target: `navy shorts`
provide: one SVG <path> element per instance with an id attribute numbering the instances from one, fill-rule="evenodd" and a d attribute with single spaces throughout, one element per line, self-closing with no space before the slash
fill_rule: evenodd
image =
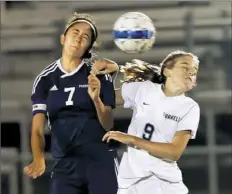
<path id="1" fill-rule="evenodd" d="M 87 156 L 75 157 L 68 157 L 56 160 L 51 177 L 51 194 L 116 194 L 118 189 L 117 180 L 116 176 L 118 163 L 117 162 L 117 156 L 116 151 L 107 151 L 108 153 L 106 154 L 97 152 L 92 155 Z M 99 153 L 102 157 L 97 156 Z"/>

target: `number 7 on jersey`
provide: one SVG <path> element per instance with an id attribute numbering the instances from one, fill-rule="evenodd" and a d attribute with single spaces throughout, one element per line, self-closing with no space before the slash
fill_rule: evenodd
<path id="1" fill-rule="evenodd" d="M 68 88 L 64 88 L 64 92 L 69 92 L 68 100 L 65 102 L 66 106 L 70 106 L 74 104 L 73 99 L 72 101 L 75 90 L 75 87 L 70 87 Z"/>

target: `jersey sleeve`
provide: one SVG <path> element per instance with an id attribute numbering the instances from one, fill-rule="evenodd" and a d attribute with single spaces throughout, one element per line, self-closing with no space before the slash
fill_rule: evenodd
<path id="1" fill-rule="evenodd" d="M 32 104 L 32 111 L 33 115 L 37 114 L 38 113 L 42 113 L 46 114 L 47 112 L 47 97 L 48 93 L 46 79 L 45 77 L 40 77 L 38 76 L 35 80 L 33 85 L 31 98 Z"/>
<path id="2" fill-rule="evenodd" d="M 191 139 L 195 139 L 199 123 L 200 117 L 200 109 L 198 104 L 197 104 L 193 106 L 180 121 L 178 124 L 178 130 L 176 131 L 191 130 Z"/>
<path id="3" fill-rule="evenodd" d="M 122 97 L 124 101 L 124 108 L 131 108 L 133 109 L 136 105 L 135 101 L 137 93 L 142 83 L 143 82 L 133 82 L 129 83 L 124 83 L 122 84 L 121 93 Z"/>
<path id="4" fill-rule="evenodd" d="M 104 105 L 107 106 L 112 106 L 110 107 L 115 108 L 115 95 L 114 88 L 112 80 L 112 77 L 108 74 L 104 74 L 106 75 L 101 76 L 100 80 L 101 82 L 101 99 Z"/>

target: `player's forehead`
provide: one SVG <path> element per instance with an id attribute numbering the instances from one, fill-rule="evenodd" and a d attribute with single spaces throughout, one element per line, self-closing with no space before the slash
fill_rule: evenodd
<path id="1" fill-rule="evenodd" d="M 91 34 L 91 28 L 89 24 L 85 22 L 79 22 L 74 24 L 70 27 L 70 29 L 68 30 L 73 31 L 80 31 L 86 33 Z"/>
<path id="2" fill-rule="evenodd" d="M 187 55 L 185 56 L 181 56 L 176 59 L 176 66 L 185 66 L 196 69 L 197 71 L 198 69 L 198 65 L 192 56 Z"/>

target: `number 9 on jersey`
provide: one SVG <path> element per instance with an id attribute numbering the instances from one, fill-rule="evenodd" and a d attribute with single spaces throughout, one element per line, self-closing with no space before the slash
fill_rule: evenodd
<path id="1" fill-rule="evenodd" d="M 152 137 L 153 133 L 155 129 L 153 125 L 149 123 L 148 122 L 145 126 L 144 131 L 142 137 L 143 139 L 148 140 L 150 141 Z"/>

